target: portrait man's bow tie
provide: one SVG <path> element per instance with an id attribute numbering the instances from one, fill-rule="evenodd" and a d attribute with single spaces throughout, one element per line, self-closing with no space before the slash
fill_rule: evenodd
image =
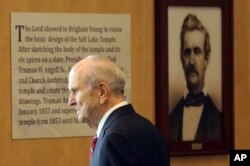
<path id="1" fill-rule="evenodd" d="M 189 107 L 190 106 L 200 106 L 202 105 L 204 101 L 206 96 L 205 96 L 203 92 L 201 92 L 197 94 L 192 93 L 188 93 L 188 94 L 185 99 L 185 106 Z"/>

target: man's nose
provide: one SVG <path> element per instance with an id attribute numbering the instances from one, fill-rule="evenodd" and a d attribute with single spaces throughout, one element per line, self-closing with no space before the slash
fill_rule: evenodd
<path id="1" fill-rule="evenodd" d="M 192 51 L 189 58 L 189 62 L 190 64 L 194 64 L 195 62 L 195 56 L 193 52 L 194 51 Z"/>
<path id="2" fill-rule="evenodd" d="M 68 105 L 71 106 L 75 106 L 76 105 L 76 101 L 72 94 L 70 94 L 68 101 Z"/>

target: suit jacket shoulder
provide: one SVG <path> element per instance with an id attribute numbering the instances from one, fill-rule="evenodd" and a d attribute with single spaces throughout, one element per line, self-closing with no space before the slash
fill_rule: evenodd
<path id="1" fill-rule="evenodd" d="M 169 161 L 166 149 L 166 145 L 159 132 L 149 121 L 136 113 L 131 105 L 126 105 L 114 111 L 108 118 L 104 125 L 99 137 L 91 164 L 93 166 L 114 166 L 118 165 L 125 166 L 136 165 L 141 166 L 160 165 L 169 165 L 168 163 Z"/>
<path id="2" fill-rule="evenodd" d="M 222 114 L 217 108 L 208 94 L 207 96 L 204 105 L 204 109 L 203 113 L 201 117 L 200 124 L 197 130 L 197 132 L 196 139 L 200 140 L 204 140 L 204 139 L 208 140 L 212 140 L 221 139 L 222 137 Z"/>
<path id="3" fill-rule="evenodd" d="M 170 113 L 168 119 L 169 117 L 169 139 L 172 141 L 181 141 L 182 139 L 182 120 L 183 114 L 184 102 L 184 98 L 182 97 L 179 101 L 175 107 Z"/>

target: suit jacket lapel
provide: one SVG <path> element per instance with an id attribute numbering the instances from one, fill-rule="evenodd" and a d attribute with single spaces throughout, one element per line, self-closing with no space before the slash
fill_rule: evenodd
<path id="1" fill-rule="evenodd" d="M 133 113 L 135 112 L 131 104 L 129 104 L 124 106 L 123 106 L 112 112 L 104 124 L 104 125 L 101 132 L 96 145 L 94 153 L 95 154 L 97 153 L 98 155 L 97 156 L 99 156 L 100 146 L 102 142 L 105 135 L 105 131 L 109 128 L 116 119 L 122 116 Z M 98 162 L 98 159 L 97 161 L 95 160 L 96 156 L 96 155 L 93 155 L 92 161 L 94 162 Z"/>
<path id="2" fill-rule="evenodd" d="M 205 100 L 204 105 L 203 111 L 201 116 L 197 131 L 196 133 L 195 140 L 204 140 L 202 139 L 207 138 L 208 124 L 207 119 L 208 121 L 209 111 L 207 100 Z"/>
<path id="3" fill-rule="evenodd" d="M 184 105 L 184 99 L 182 98 L 177 105 L 174 110 L 174 112 L 171 112 L 171 118 L 169 119 L 170 123 L 169 121 L 170 128 L 171 132 L 170 130 L 171 135 L 170 136 L 170 140 L 173 140 L 182 141 L 182 121 Z"/>

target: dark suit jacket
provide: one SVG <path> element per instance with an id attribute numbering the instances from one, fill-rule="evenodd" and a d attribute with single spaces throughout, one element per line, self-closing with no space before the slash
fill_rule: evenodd
<path id="1" fill-rule="evenodd" d="M 221 130 L 221 113 L 216 107 L 212 101 L 209 95 L 207 95 L 206 100 L 205 98 L 203 113 L 202 113 L 198 128 L 195 136 L 195 140 L 193 141 L 198 141 L 211 140 L 220 139 L 222 135 Z M 169 130 L 170 128 L 169 134 L 171 142 L 172 141 L 182 141 L 182 122 L 183 116 L 184 102 L 184 98 L 182 98 L 177 105 L 170 114 L 169 117 Z"/>
<path id="2" fill-rule="evenodd" d="M 166 145 L 161 135 L 157 129 L 147 120 L 141 116 L 136 113 L 130 104 L 119 108 L 110 114 L 103 127 L 99 137 L 96 145 L 91 163 L 91 166 L 169 166 L 169 157 Z"/>

